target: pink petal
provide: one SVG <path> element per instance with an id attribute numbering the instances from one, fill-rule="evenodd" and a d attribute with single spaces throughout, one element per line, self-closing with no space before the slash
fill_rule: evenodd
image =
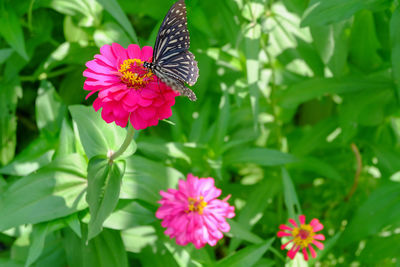
<path id="1" fill-rule="evenodd" d="M 149 46 L 144 46 L 142 49 L 140 59 L 144 61 L 147 61 L 152 57 L 153 53 L 153 48 Z"/>
<path id="2" fill-rule="evenodd" d="M 286 225 L 282 224 L 279 226 L 279 229 L 283 230 L 287 230 L 291 231 L 294 229 Z"/>
<path id="3" fill-rule="evenodd" d="M 308 255 L 306 248 L 303 248 L 302 251 L 304 258 L 305 261 L 308 261 L 309 258 Z"/>
<path id="4" fill-rule="evenodd" d="M 299 221 L 301 225 L 305 224 L 305 216 L 304 215 L 300 215 L 299 217 Z"/>
<path id="5" fill-rule="evenodd" d="M 315 258 L 316 257 L 316 253 L 314 249 L 310 244 L 308 247 L 310 251 L 312 258 Z"/>
<path id="6" fill-rule="evenodd" d="M 291 219 L 289 219 L 289 221 L 294 227 L 298 227 L 298 226 L 295 220 Z"/>
<path id="7" fill-rule="evenodd" d="M 312 244 L 313 244 L 318 248 L 321 250 L 325 247 L 324 246 L 321 242 L 314 240 L 313 239 Z"/>
<path id="8" fill-rule="evenodd" d="M 325 240 L 325 236 L 322 234 L 317 234 L 313 236 L 314 239 L 321 240 Z"/>
<path id="9" fill-rule="evenodd" d="M 128 55 L 129 58 L 131 59 L 140 58 L 141 54 L 140 47 L 138 45 L 134 44 L 130 44 L 127 49 Z"/>
<path id="10" fill-rule="evenodd" d="M 292 234 L 290 233 L 285 232 L 281 231 L 278 231 L 277 236 L 280 237 L 288 236 L 292 236 Z"/>

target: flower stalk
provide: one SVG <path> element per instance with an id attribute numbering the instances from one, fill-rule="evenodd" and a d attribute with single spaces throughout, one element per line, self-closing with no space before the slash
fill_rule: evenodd
<path id="1" fill-rule="evenodd" d="M 127 134 L 124 141 L 119 149 L 114 153 L 110 156 L 109 161 L 111 163 L 117 158 L 124 153 L 124 152 L 128 147 L 133 139 L 135 131 L 135 130 L 131 124 L 128 124 L 128 129 Z"/>

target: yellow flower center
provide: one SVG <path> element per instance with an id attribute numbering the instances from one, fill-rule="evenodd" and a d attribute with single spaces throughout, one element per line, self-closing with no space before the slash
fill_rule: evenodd
<path id="1" fill-rule="evenodd" d="M 300 248 L 304 248 L 308 246 L 314 239 L 313 237 L 315 234 L 311 225 L 307 224 L 302 224 L 304 225 L 300 225 L 300 227 L 295 227 L 292 232 L 292 236 L 294 237 L 293 242 L 297 245 L 302 247 Z"/>
<path id="2" fill-rule="evenodd" d="M 119 74 L 120 72 L 121 81 L 128 85 L 128 87 L 137 89 L 146 86 L 153 78 L 153 73 L 149 70 L 143 67 L 143 61 L 139 59 L 127 59 L 120 65 Z"/>
<path id="3" fill-rule="evenodd" d="M 203 209 L 207 206 L 207 202 L 204 201 L 204 197 L 202 196 L 201 195 L 198 199 L 189 197 L 188 200 L 188 209 L 186 212 L 186 213 L 191 212 L 198 212 L 200 215 L 203 214 Z"/>

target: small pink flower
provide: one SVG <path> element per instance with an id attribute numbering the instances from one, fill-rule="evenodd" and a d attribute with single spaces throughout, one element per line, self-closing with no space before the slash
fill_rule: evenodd
<path id="1" fill-rule="evenodd" d="M 126 49 L 114 42 L 112 45 L 105 45 L 100 48 L 100 53 L 94 56 L 95 59 L 86 63 L 87 69 L 83 72 L 83 76 L 88 77 L 84 83 L 84 89 L 90 91 L 86 98 L 97 92 L 98 96 L 92 105 L 97 112 L 102 107 L 101 116 L 108 123 L 114 122 L 121 127 L 125 127 L 129 120 L 134 128 L 138 130 L 157 125 L 159 120 L 166 119 L 172 115 L 171 107 L 175 104 L 175 98 L 179 94 L 163 83 L 154 75 L 143 66 L 144 61 L 150 61 L 153 51 L 152 47 L 146 46 L 141 49 L 138 45 L 132 44 Z"/>
<path id="2" fill-rule="evenodd" d="M 277 234 L 278 237 L 283 237 L 287 236 L 292 238 L 291 240 L 281 246 L 282 251 L 288 244 L 293 242 L 293 245 L 286 255 L 293 260 L 300 248 L 306 261 L 309 259 L 307 249 L 308 248 L 313 258 L 316 258 L 316 253 L 312 245 L 312 244 L 321 250 L 325 247 L 323 244 L 316 240 L 325 240 L 325 236 L 322 234 L 317 234 L 315 233 L 323 229 L 323 225 L 315 218 L 311 220 L 310 224 L 305 224 L 305 215 L 299 215 L 300 227 L 293 218 L 288 220 L 293 227 L 283 224 L 279 226 L 280 231 Z"/>
<path id="3" fill-rule="evenodd" d="M 165 234 L 172 238 L 176 238 L 177 245 L 186 245 L 192 242 L 197 249 L 203 247 L 207 243 L 212 246 L 216 245 L 217 241 L 223 237 L 222 232 L 228 232 L 231 226 L 226 222 L 226 218 L 231 218 L 235 216 L 234 207 L 229 205 L 227 202 L 231 195 L 222 200 L 217 199 L 221 194 L 221 190 L 215 187 L 213 178 L 198 178 L 189 173 L 186 180 L 179 180 L 179 189 L 170 189 L 166 192 L 160 191 L 162 198 L 159 202 L 161 205 L 156 213 L 156 217 L 163 220 L 161 225 L 166 228 Z"/>

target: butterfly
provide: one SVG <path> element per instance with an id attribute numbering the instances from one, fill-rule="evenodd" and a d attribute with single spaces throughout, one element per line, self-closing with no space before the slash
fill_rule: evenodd
<path id="1" fill-rule="evenodd" d="M 187 26 L 186 8 L 184 0 L 179 0 L 170 8 L 161 25 L 157 36 L 153 52 L 152 62 L 144 62 L 143 66 L 153 73 L 163 82 L 174 90 L 187 97 L 192 101 L 197 100 L 195 93 L 184 85 L 186 83 L 191 86 L 195 84 L 199 75 L 199 71 L 195 57 L 190 51 L 188 51 L 190 44 L 190 38 Z"/>

